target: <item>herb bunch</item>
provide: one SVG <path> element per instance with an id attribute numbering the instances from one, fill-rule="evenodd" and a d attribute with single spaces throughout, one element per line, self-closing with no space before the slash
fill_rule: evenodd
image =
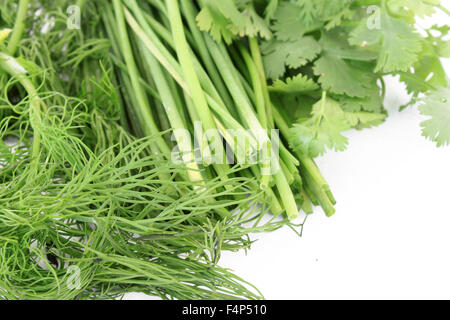
<path id="1" fill-rule="evenodd" d="M 387 113 L 383 105 L 386 75 L 400 76 L 412 97 L 408 106 L 418 103 L 423 114 L 432 117 L 423 123 L 423 135 L 442 146 L 450 143 L 450 87 L 440 58 L 449 57 L 448 26 L 418 27 L 416 21 L 440 11 L 450 14 L 437 0 L 220 0 L 105 0 L 77 2 L 83 22 L 80 30 L 67 29 L 67 9 L 71 1 L 5 1 L 1 2 L 0 31 L 0 297 L 5 298 L 110 298 L 133 292 L 178 299 L 261 298 L 260 293 L 245 281 L 217 265 L 222 251 L 246 249 L 252 244 L 250 233 L 271 231 L 291 224 L 301 209 L 309 215 L 317 205 L 329 216 L 334 215 L 336 200 L 314 160 L 329 149 L 341 151 L 348 146 L 345 130 L 370 128 L 385 121 Z M 217 151 L 206 143 L 200 149 L 203 162 L 191 161 L 199 151 L 191 137 L 196 137 L 198 122 L 204 131 L 217 130 L 223 140 L 218 149 L 232 148 L 234 158 L 262 153 L 264 161 L 234 164 L 210 162 Z M 79 289 L 67 289 L 68 267 L 75 265 L 80 268 L 81 280 Z M 280 130 L 279 159 L 269 158 L 275 147 L 268 137 L 271 130 Z M 236 144 L 229 130 L 244 132 Z M 173 162 L 173 150 L 179 150 L 182 162 Z M 178 132 L 189 132 L 188 139 Z"/>
<path id="2" fill-rule="evenodd" d="M 424 135 L 441 145 L 449 144 L 448 102 L 446 98 L 448 82 L 440 57 L 448 57 L 448 28 L 435 26 L 422 30 L 415 26 L 417 18 L 428 16 L 438 10 L 448 12 L 436 1 L 335 1 L 331 4 L 320 1 L 233 1 L 152 1 L 123 0 L 97 3 L 97 10 L 106 10 L 104 21 L 110 38 L 115 45 L 115 61 L 122 71 L 127 70 L 136 97 L 142 96 L 144 91 L 155 100 L 154 117 L 160 119 L 159 130 L 184 128 L 195 134 L 191 124 L 201 120 L 205 130 L 223 128 L 255 132 L 279 130 L 282 138 L 279 147 L 279 165 L 282 169 L 275 174 L 265 175 L 265 168 L 275 164 L 264 162 L 249 167 L 247 175 L 257 176 L 274 215 L 284 214 L 290 219 L 297 218 L 299 209 L 311 214 L 313 205 L 320 205 L 328 216 L 334 215 L 336 201 L 327 182 L 313 160 L 328 150 L 344 151 L 349 143 L 343 132 L 348 130 L 369 128 L 383 122 L 388 115 L 383 105 L 385 90 L 384 76 L 397 75 L 405 82 L 412 97 L 410 104 L 421 102 L 421 112 L 433 118 L 423 123 Z M 127 111 L 141 116 L 149 107 L 135 100 Z M 224 166 L 206 167 L 213 176 L 224 174 Z M 142 127 L 152 129 L 157 122 L 149 118 Z M 178 106 L 177 113 L 166 106 Z M 421 94 L 426 94 L 431 97 L 422 101 Z M 220 132 L 227 142 L 227 132 Z M 233 153 L 240 153 L 238 145 Z M 430 101 L 439 102 L 431 107 Z M 165 92 L 159 96 L 153 92 Z"/>

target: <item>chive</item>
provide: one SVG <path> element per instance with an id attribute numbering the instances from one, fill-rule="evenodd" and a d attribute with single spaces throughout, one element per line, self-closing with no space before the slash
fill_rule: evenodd
<path id="1" fill-rule="evenodd" d="M 143 88 L 139 81 L 138 71 L 132 53 L 130 41 L 127 35 L 128 33 L 126 29 L 125 20 L 122 6 L 120 0 L 113 0 L 117 23 L 118 27 L 120 44 L 129 73 L 132 85 L 137 102 L 138 113 L 144 123 L 142 126 L 146 135 L 158 135 L 159 131 L 152 115 L 150 111 L 150 107 L 147 101 L 144 89 Z M 170 154 L 170 150 L 161 136 L 157 140 L 158 151 L 155 147 L 152 147 L 153 151 L 158 153 L 161 152 L 165 154 Z"/>
<path id="2" fill-rule="evenodd" d="M 167 8 L 173 34 L 176 49 L 184 75 L 186 78 L 189 90 L 191 92 L 192 100 L 203 125 L 205 130 L 217 130 L 205 96 L 196 73 L 184 32 L 180 10 L 178 4 L 178 0 L 166 0 Z M 219 175 L 223 175 L 227 169 L 227 164 L 219 165 L 215 166 L 218 170 Z"/>
<path id="3" fill-rule="evenodd" d="M 141 50 L 144 60 L 148 63 L 149 67 L 152 71 L 152 75 L 154 79 L 157 89 L 161 97 L 163 105 L 171 125 L 175 130 L 174 134 L 176 138 L 183 159 L 188 169 L 188 174 L 192 182 L 201 182 L 203 179 L 194 158 L 191 141 L 188 140 L 176 130 L 186 130 L 183 120 L 177 109 L 177 103 L 172 95 L 173 90 L 169 86 L 166 80 L 159 64 L 154 57 L 147 53 L 141 43 Z"/>

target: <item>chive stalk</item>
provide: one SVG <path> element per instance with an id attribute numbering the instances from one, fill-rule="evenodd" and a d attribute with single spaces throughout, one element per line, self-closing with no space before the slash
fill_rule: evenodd
<path id="1" fill-rule="evenodd" d="M 206 131 L 211 130 L 217 131 L 217 129 L 207 102 L 206 98 L 195 70 L 187 41 L 185 36 L 178 0 L 166 0 L 166 4 L 178 58 L 186 80 L 195 107 L 203 125 Z M 224 175 L 229 167 L 225 164 L 217 164 L 216 166 L 219 175 Z"/>
<path id="2" fill-rule="evenodd" d="M 134 93 L 136 97 L 138 112 L 139 116 L 142 117 L 143 126 L 145 134 L 150 135 L 158 135 L 157 142 L 156 144 L 158 149 L 154 146 L 152 146 L 152 150 L 157 153 L 170 154 L 170 150 L 163 138 L 159 136 L 159 132 L 152 114 L 151 115 L 151 110 L 146 97 L 145 91 L 139 81 L 139 73 L 133 57 L 130 41 L 128 37 L 122 5 L 120 0 L 113 0 L 113 3 L 115 11 L 119 35 L 119 39 L 121 47 L 126 63 Z"/>

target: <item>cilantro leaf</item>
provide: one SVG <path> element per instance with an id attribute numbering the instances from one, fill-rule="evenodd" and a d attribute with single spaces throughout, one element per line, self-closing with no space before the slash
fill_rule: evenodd
<path id="1" fill-rule="evenodd" d="M 370 128 L 374 126 L 376 126 L 384 122 L 385 118 L 386 118 L 386 114 L 375 113 L 365 112 L 346 112 L 345 115 L 346 118 L 351 127 L 358 129 Z"/>
<path id="2" fill-rule="evenodd" d="M 426 44 L 419 60 L 415 63 L 414 63 L 412 71 L 407 73 L 403 72 L 400 73 L 400 80 L 406 84 L 408 92 L 413 94 L 416 98 L 421 92 L 426 92 L 432 88 L 447 85 L 447 78 L 445 70 L 439 57 L 432 45 Z"/>
<path id="3" fill-rule="evenodd" d="M 326 30 L 330 30 L 342 24 L 344 20 L 348 20 L 352 18 L 355 14 L 355 11 L 352 10 L 348 7 L 346 7 L 336 14 L 328 18 L 325 27 Z"/>
<path id="4" fill-rule="evenodd" d="M 294 125 L 291 129 L 291 137 L 290 144 L 292 148 L 306 156 L 316 157 L 325 153 L 326 149 L 333 149 L 337 151 L 341 151 L 345 150 L 348 144 L 348 139 L 341 133 L 351 128 L 344 112 L 336 101 L 326 97 L 325 92 L 322 99 L 313 106 L 312 117 L 304 120 Z"/>
<path id="5" fill-rule="evenodd" d="M 434 26 L 427 30 L 428 36 L 424 38 L 422 51 L 420 52 L 418 61 L 416 61 L 409 72 L 400 72 L 401 81 L 402 81 L 406 84 L 408 92 L 414 95 L 412 97 L 417 97 L 420 93 L 424 93 L 436 87 L 447 87 L 447 76 L 440 57 L 450 57 L 450 48 L 449 41 L 445 39 L 449 35 L 450 27 L 448 26 Z"/>
<path id="6" fill-rule="evenodd" d="M 291 78 L 286 78 L 284 81 L 279 79 L 275 81 L 269 89 L 271 92 L 284 93 L 290 94 L 293 93 L 302 93 L 314 91 L 318 89 L 319 87 L 313 80 L 301 74 L 299 74 Z"/>
<path id="7" fill-rule="evenodd" d="M 279 3 L 280 0 L 270 0 L 270 1 L 265 10 L 265 19 L 267 23 L 271 21 L 273 18 L 278 7 Z"/>
<path id="8" fill-rule="evenodd" d="M 196 18 L 199 29 L 203 31 L 209 32 L 211 36 L 215 41 L 220 42 L 223 40 L 229 45 L 232 41 L 234 35 L 229 28 L 229 23 L 228 19 L 216 11 L 211 9 L 207 6 L 204 6 Z"/>
<path id="9" fill-rule="evenodd" d="M 197 22 L 200 30 L 205 31 L 210 33 L 214 40 L 220 42 L 223 38 L 226 43 L 230 44 L 235 36 L 245 37 L 243 36 L 255 37 L 259 35 L 263 38 L 268 39 L 272 38 L 272 33 L 263 18 L 258 15 L 254 8 L 252 0 L 242 0 L 238 1 L 232 0 L 223 0 L 219 1 L 209 0 L 205 0 L 202 8 L 197 17 Z"/>
<path id="10" fill-rule="evenodd" d="M 337 94 L 345 94 L 351 97 L 358 97 L 362 98 L 371 95 L 371 89 L 374 85 L 375 79 L 370 69 L 368 70 L 360 69 L 351 65 L 350 63 L 337 56 L 324 53 L 321 58 L 317 60 L 314 66 L 314 73 L 318 76 L 320 76 L 319 81 L 323 88 Z"/>
<path id="11" fill-rule="evenodd" d="M 418 58 L 418 54 L 422 48 L 421 38 L 411 25 L 399 18 L 395 18 L 389 15 L 386 8 L 380 9 L 379 18 L 379 26 L 374 26 L 369 23 L 369 19 L 375 18 L 371 17 L 362 21 L 359 26 L 351 32 L 349 40 L 350 44 L 361 47 L 379 47 L 379 54 L 376 67 L 374 71 L 377 72 L 381 71 L 386 72 L 407 71 Z"/>
<path id="12" fill-rule="evenodd" d="M 317 103 L 317 99 L 314 98 L 308 95 L 296 94 L 274 94 L 273 92 L 272 97 L 276 96 L 273 102 L 274 102 L 278 108 L 280 113 L 284 115 L 288 123 L 292 123 L 303 118 L 307 118 L 311 116 L 312 106 Z"/>
<path id="13" fill-rule="evenodd" d="M 274 19 L 275 21 L 272 27 L 277 38 L 278 39 L 284 41 L 293 41 L 297 40 L 307 33 L 321 26 L 321 22 L 314 18 L 309 16 L 310 10 L 303 7 L 299 7 L 289 2 L 282 2 L 275 13 Z M 311 4 L 305 4 L 308 9 Z M 312 2 L 309 0 L 306 3 Z"/>
<path id="14" fill-rule="evenodd" d="M 319 82 L 324 89 L 336 94 L 345 95 L 362 98 L 370 96 L 376 86 L 376 76 L 372 71 L 373 66 L 369 62 L 377 58 L 370 52 L 350 47 L 346 42 L 345 37 L 347 35 L 338 28 L 330 32 L 323 33 L 320 42 L 324 52 L 321 58 L 316 61 L 313 68 L 315 75 L 319 76 Z"/>
<path id="15" fill-rule="evenodd" d="M 316 8 L 317 14 L 321 19 L 325 20 L 329 20 L 335 18 L 340 15 L 345 11 L 347 11 L 353 0 L 335 0 L 331 1 L 327 0 L 315 0 Z"/>
<path id="16" fill-rule="evenodd" d="M 251 37 L 255 37 L 259 35 L 261 38 L 268 39 L 272 39 L 272 33 L 269 28 L 264 19 L 259 16 L 255 10 L 253 6 L 249 6 L 241 13 L 245 17 L 246 23 L 245 27 L 240 34 L 241 36 L 245 35 Z"/>
<path id="17" fill-rule="evenodd" d="M 394 11 L 399 11 L 405 8 L 409 10 L 413 15 L 417 15 L 418 17 L 423 18 L 427 16 L 432 16 L 435 12 L 435 7 L 440 4 L 440 0 L 390 0 L 388 4 L 390 9 Z"/>
<path id="18" fill-rule="evenodd" d="M 378 56 L 376 52 L 369 51 L 362 48 L 356 48 L 349 45 L 347 40 L 348 38 L 348 33 L 344 32 L 342 28 L 335 28 L 334 30 L 323 32 L 320 39 L 320 43 L 324 51 L 330 54 L 347 60 L 364 61 L 375 61 Z"/>
<path id="19" fill-rule="evenodd" d="M 284 8 L 287 12 L 285 13 L 290 13 L 291 18 L 292 17 L 292 13 L 297 11 L 291 6 L 293 5 L 297 7 L 298 9 L 297 19 L 298 19 L 304 22 L 306 26 L 311 25 L 317 20 L 318 12 L 317 13 L 317 8 L 314 2 L 315 1 L 307 0 L 292 0 L 292 4 L 286 4 Z"/>
<path id="20" fill-rule="evenodd" d="M 297 16 L 297 19 L 301 21 L 305 25 L 310 27 L 313 26 L 321 26 L 328 20 L 327 29 L 330 29 L 340 24 L 344 18 L 348 18 L 352 16 L 354 12 L 349 9 L 349 6 L 353 0 L 335 0 L 331 1 L 327 0 L 292 0 L 291 3 L 299 8 Z M 293 7 L 289 8 L 291 18 L 293 15 Z"/>
<path id="21" fill-rule="evenodd" d="M 423 129 L 422 132 L 425 137 L 437 143 L 438 147 L 450 144 L 450 86 L 445 87 L 440 87 L 435 91 L 432 92 L 421 100 L 419 109 L 422 114 L 426 116 L 431 116 L 431 119 L 424 121 L 421 125 Z"/>
<path id="22" fill-rule="evenodd" d="M 450 58 L 450 41 L 447 40 L 450 34 L 450 26 L 446 25 L 442 26 L 438 26 L 434 25 L 429 30 L 429 35 L 427 41 L 432 44 L 432 45 L 436 51 L 438 56 L 445 58 Z M 433 36 L 432 32 L 438 33 L 438 36 Z"/>
<path id="23" fill-rule="evenodd" d="M 310 61 L 316 58 L 321 51 L 321 46 L 313 37 L 308 36 L 304 37 L 300 37 L 294 41 L 281 41 L 273 38 L 271 41 L 263 43 L 261 47 L 263 55 L 264 64 L 268 78 L 273 79 L 279 79 L 286 71 L 286 67 L 293 68 L 293 69 L 301 67 L 305 65 Z"/>
<path id="24" fill-rule="evenodd" d="M 347 112 L 355 112 L 366 111 L 372 113 L 382 113 L 384 109 L 383 104 L 383 100 L 381 94 L 381 90 L 378 86 L 374 86 L 371 90 L 370 96 L 362 98 L 353 98 L 346 95 L 337 96 L 336 98 L 339 102 L 343 110 Z"/>

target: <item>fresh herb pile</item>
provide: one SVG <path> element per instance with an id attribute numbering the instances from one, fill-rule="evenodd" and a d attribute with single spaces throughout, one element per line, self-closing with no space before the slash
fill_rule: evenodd
<path id="1" fill-rule="evenodd" d="M 334 215 L 335 198 L 313 159 L 330 149 L 343 151 L 348 143 L 344 131 L 372 127 L 385 121 L 387 114 L 383 106 L 386 75 L 399 75 L 411 95 L 410 105 L 420 104 L 420 111 L 431 118 L 423 123 L 423 134 L 441 146 L 450 144 L 450 86 L 440 59 L 450 57 L 449 26 L 437 26 L 424 30 L 416 27 L 416 19 L 427 17 L 439 10 L 449 13 L 437 0 L 269 0 L 117 0 L 77 1 L 81 19 L 80 29 L 67 28 L 69 0 L 1 1 L 0 5 L 0 297 L 6 299 L 92 299 L 121 297 L 128 292 L 139 292 L 171 299 L 261 299 L 260 291 L 217 264 L 223 251 L 235 251 L 250 248 L 252 233 L 269 232 L 284 226 L 299 229 L 292 222 L 302 210 L 309 215 L 317 205 L 329 216 Z M 269 133 L 279 129 L 280 139 L 276 144 Z M 223 156 L 231 148 L 233 161 Z M 218 132 L 205 139 L 201 132 Z M 239 132 L 239 139 L 229 132 Z"/>

